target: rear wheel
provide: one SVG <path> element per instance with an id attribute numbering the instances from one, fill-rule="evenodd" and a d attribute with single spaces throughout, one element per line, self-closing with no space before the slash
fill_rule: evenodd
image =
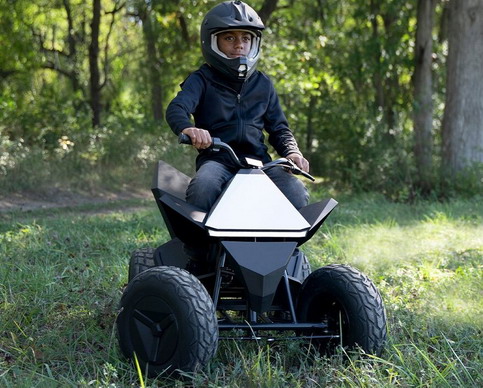
<path id="1" fill-rule="evenodd" d="M 121 299 L 121 310 L 117 319 L 117 325 L 120 347 L 126 357 L 133 358 L 135 353 L 143 371 L 147 370 L 150 376 L 173 372 L 177 369 L 188 372 L 194 371 L 206 364 L 215 354 L 218 341 L 218 329 L 214 306 L 210 297 L 203 285 L 194 276 L 179 268 L 162 266 L 149 269 L 136 276 L 128 285 Z"/>
<path id="2" fill-rule="evenodd" d="M 310 274 L 303 284 L 298 298 L 297 309 L 297 316 L 300 323 L 325 323 L 328 328 L 307 332 L 303 334 L 314 336 L 313 344 L 319 349 L 332 352 L 336 345 L 352 348 L 359 346 L 367 353 L 380 355 L 386 339 L 386 318 L 382 299 L 377 289 L 369 278 L 354 268 L 344 265 L 331 265 L 318 269 Z"/>
<path id="3" fill-rule="evenodd" d="M 304 280 L 310 275 L 311 271 L 311 267 L 307 257 L 306 256 L 302 251 L 298 251 L 300 252 L 298 253 L 301 258 L 302 262 L 301 269 L 301 277 L 302 281 L 306 281 Z"/>
<path id="4" fill-rule="evenodd" d="M 131 255 L 129 266 L 128 279 L 129 283 L 135 276 L 144 271 L 151 268 L 155 267 L 156 265 L 154 258 L 154 254 L 155 250 L 149 247 L 145 247 L 134 250 Z"/>

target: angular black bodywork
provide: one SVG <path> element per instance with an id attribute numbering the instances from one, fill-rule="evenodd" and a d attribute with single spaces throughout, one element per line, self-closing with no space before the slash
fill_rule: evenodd
<path id="1" fill-rule="evenodd" d="M 334 199 L 329 199 L 309 205 L 299 210 L 300 215 L 306 220 L 308 225 L 300 236 L 288 237 L 275 230 L 272 235 L 251 237 L 250 234 L 259 231 L 236 232 L 234 236 L 213 237 L 205 224 L 211 215 L 185 202 L 184 195 L 190 178 L 163 162 L 159 162 L 154 175 L 152 191 L 172 239 L 157 249 L 155 254 L 159 255 L 163 264 L 186 269 L 189 258 L 185 252 L 184 244 L 207 247 L 208 254 L 207 263 L 214 263 L 205 273 L 197 274 L 212 296 L 218 310 L 222 312 L 231 311 L 243 312 L 244 320 L 255 326 L 259 324 L 265 327 L 267 323 L 259 323 L 258 316 L 276 311 L 286 311 L 291 318 L 282 326 L 274 324 L 275 329 L 292 329 L 297 327 L 294 309 L 296 298 L 295 292 L 310 272 L 308 262 L 297 248 L 310 239 L 338 203 Z M 246 327 L 246 323 L 237 324 L 229 323 L 225 328 Z M 220 329 L 224 328 L 224 320 L 220 320 Z M 279 216 L 283 217 L 283 208 Z"/>

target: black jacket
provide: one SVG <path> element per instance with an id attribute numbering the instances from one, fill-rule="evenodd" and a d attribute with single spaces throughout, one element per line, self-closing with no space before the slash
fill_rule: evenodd
<path id="1" fill-rule="evenodd" d="M 209 131 L 212 137 L 218 137 L 232 147 L 239 156 L 245 156 L 260 160 L 265 163 L 271 160 L 264 142 L 263 128 L 269 134 L 268 140 L 280 156 L 284 157 L 293 152 L 301 154 L 280 105 L 279 100 L 271 80 L 264 74 L 258 71 L 254 72 L 248 80 L 239 85 L 226 79 L 210 66 L 205 64 L 189 76 L 181 86 L 182 89 L 169 105 L 166 114 L 167 121 L 174 133 L 178 135 L 185 128 L 195 126 Z M 226 152 L 212 152 L 208 150 L 204 150 L 199 153 L 196 163 L 198 169 L 206 160 L 215 160 L 230 165 L 230 160 Z M 194 126 L 191 119 L 191 114 L 194 118 Z"/>

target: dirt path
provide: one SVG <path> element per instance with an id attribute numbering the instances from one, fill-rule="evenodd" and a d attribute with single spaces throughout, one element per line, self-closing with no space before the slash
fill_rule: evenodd
<path id="1" fill-rule="evenodd" d="M 10 195 L 0 195 L 0 213 L 31 211 L 41 209 L 72 207 L 89 204 L 99 204 L 116 202 L 133 199 L 145 199 L 152 200 L 153 196 L 149 189 L 133 191 L 131 188 L 118 191 L 106 191 L 98 190 L 94 193 L 73 191 L 64 188 L 62 189 L 55 188 L 47 192 L 36 193 L 30 192 L 15 193 Z M 174 195 L 183 195 L 189 182 L 190 178 L 186 175 L 170 165 L 160 160 L 157 169 L 163 173 L 157 175 L 157 187 L 162 187 L 163 190 Z"/>
<path id="2" fill-rule="evenodd" d="M 0 195 L 0 213 L 19 211 L 24 212 L 41 209 L 72 207 L 89 204 L 101 204 L 133 199 L 151 199 L 152 195 L 149 191 L 129 192 L 125 191 L 121 192 L 99 192 L 94 194 L 84 193 L 76 193 L 64 190 L 53 190 L 52 192 L 44 193 L 40 195 L 32 193 L 17 193 L 9 195 Z"/>

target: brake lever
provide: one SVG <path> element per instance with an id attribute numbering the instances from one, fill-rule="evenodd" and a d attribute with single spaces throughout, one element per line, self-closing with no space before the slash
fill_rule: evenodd
<path id="1" fill-rule="evenodd" d="M 301 175 L 307 178 L 312 181 L 315 181 L 315 178 L 313 176 L 299 168 L 295 163 L 294 161 L 290 159 L 286 159 L 290 167 L 289 167 L 293 173 L 297 175 Z"/>
<path id="2" fill-rule="evenodd" d="M 312 181 L 316 181 L 314 177 L 308 173 L 300 169 L 292 160 L 285 158 L 281 158 L 274 161 L 268 163 L 264 165 L 263 169 L 267 169 L 271 168 L 275 166 L 278 166 L 286 168 L 296 175 L 301 175 L 307 178 Z"/>

